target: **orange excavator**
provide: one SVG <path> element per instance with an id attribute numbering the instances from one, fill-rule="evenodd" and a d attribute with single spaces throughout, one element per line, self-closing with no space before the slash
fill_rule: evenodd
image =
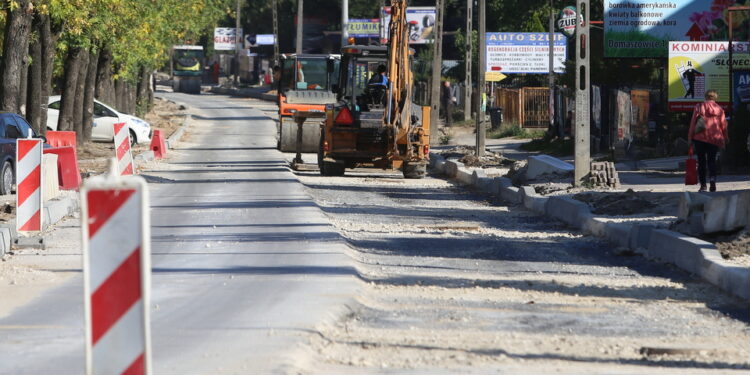
<path id="1" fill-rule="evenodd" d="M 429 154 L 429 107 L 420 107 L 412 103 L 413 79 L 411 67 L 414 51 L 409 46 L 409 27 L 406 17 L 406 0 L 393 0 L 391 9 L 392 15 L 389 30 L 389 46 L 346 45 L 342 48 L 341 65 L 338 82 L 331 87 L 336 96 L 336 103 L 326 105 L 326 118 L 321 128 L 318 152 L 318 163 L 321 174 L 327 176 L 343 176 L 346 168 L 371 167 L 386 169 L 401 169 L 405 178 L 421 178 L 425 177 Z"/>

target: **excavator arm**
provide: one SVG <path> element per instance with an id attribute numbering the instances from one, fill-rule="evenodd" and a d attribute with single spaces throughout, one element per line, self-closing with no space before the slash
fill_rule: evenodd
<path id="1" fill-rule="evenodd" d="M 386 127 L 390 128 L 394 135 L 392 139 L 391 151 L 397 155 L 400 154 L 397 145 L 398 141 L 405 139 L 408 145 L 411 131 L 412 80 L 413 80 L 410 64 L 410 53 L 408 33 L 409 29 L 406 16 L 407 4 L 406 0 L 392 0 L 391 7 L 391 20 L 389 28 L 389 44 L 387 58 L 388 76 L 390 80 L 390 86 L 388 90 L 388 106 L 383 119 Z M 408 159 L 411 155 L 411 147 L 406 147 Z"/>

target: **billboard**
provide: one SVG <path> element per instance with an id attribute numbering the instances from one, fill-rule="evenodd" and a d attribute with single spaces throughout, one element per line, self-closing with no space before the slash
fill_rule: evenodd
<path id="1" fill-rule="evenodd" d="M 376 18 L 374 19 L 349 19 L 348 28 L 348 32 L 350 36 L 355 37 L 360 37 L 365 38 L 370 37 L 377 38 L 380 34 L 380 20 Z"/>
<path id="2" fill-rule="evenodd" d="M 507 33 L 486 33 L 486 72 L 519 73 L 549 73 L 549 33 Z M 564 63 L 566 59 L 567 47 L 567 40 L 562 33 L 554 33 L 554 71 L 562 74 L 565 70 Z"/>
<path id="3" fill-rule="evenodd" d="M 408 7 L 406 13 L 407 22 L 410 28 L 409 33 L 410 44 L 424 44 L 432 42 L 436 15 L 435 7 Z M 391 16 L 391 11 L 390 7 L 383 7 L 381 10 L 381 26 L 380 31 L 381 43 L 387 43 Z"/>
<path id="4" fill-rule="evenodd" d="M 668 41 L 715 41 L 728 40 L 728 7 L 738 5 L 744 5 L 745 0 L 604 0 L 604 49 L 605 57 L 668 57 Z M 737 28 L 745 22 L 747 12 L 736 12 L 734 24 Z M 738 34 L 735 39 L 743 39 Z"/>
<path id="5" fill-rule="evenodd" d="M 242 29 L 240 29 L 240 34 L 236 33 L 236 28 L 215 28 L 214 37 L 214 50 L 235 50 L 237 41 L 237 35 L 242 35 Z"/>
<path id="6" fill-rule="evenodd" d="M 730 89 L 729 74 L 729 42 L 712 42 L 708 41 L 700 42 L 669 42 L 668 77 L 668 90 L 669 110 L 674 111 L 692 111 L 696 103 L 702 102 L 706 91 L 712 89 L 717 91 L 719 98 L 717 102 L 724 107 L 728 106 Z M 744 42 L 742 43 L 734 43 L 733 66 L 735 70 L 743 70 L 750 69 L 750 43 Z"/>

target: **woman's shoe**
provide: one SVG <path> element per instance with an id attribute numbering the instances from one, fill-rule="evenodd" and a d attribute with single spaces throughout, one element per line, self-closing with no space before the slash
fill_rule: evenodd
<path id="1" fill-rule="evenodd" d="M 698 191 L 700 192 L 704 192 L 708 189 L 707 188 L 706 184 L 701 183 L 700 187 Z"/>
<path id="2" fill-rule="evenodd" d="M 710 183 L 709 191 L 711 192 L 715 192 L 716 190 L 716 182 L 712 181 Z"/>

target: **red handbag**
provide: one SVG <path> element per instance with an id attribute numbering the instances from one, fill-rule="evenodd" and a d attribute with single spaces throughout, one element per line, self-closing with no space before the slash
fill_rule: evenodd
<path id="1" fill-rule="evenodd" d="M 690 146 L 688 152 L 688 158 L 685 163 L 686 167 L 685 176 L 685 185 L 694 185 L 698 184 L 697 167 L 697 160 L 693 156 L 693 148 L 694 147 Z"/>

